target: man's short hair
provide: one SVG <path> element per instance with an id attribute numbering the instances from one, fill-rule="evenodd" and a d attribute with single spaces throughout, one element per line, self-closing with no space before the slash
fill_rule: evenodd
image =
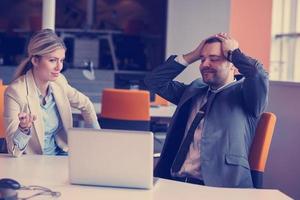
<path id="1" fill-rule="evenodd" d="M 217 37 L 212 37 L 208 39 L 207 39 L 204 44 L 208 44 L 217 42 L 222 43 L 221 39 L 220 39 Z"/>

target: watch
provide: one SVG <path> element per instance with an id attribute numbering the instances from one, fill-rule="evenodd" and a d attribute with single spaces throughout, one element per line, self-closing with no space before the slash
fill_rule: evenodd
<path id="1" fill-rule="evenodd" d="M 19 130 L 23 133 L 27 135 L 31 134 L 30 133 L 30 128 L 24 128 L 19 125 Z"/>
<path id="2" fill-rule="evenodd" d="M 232 55 L 233 51 L 232 50 L 228 50 L 227 55 L 227 60 L 230 62 L 232 62 Z"/>

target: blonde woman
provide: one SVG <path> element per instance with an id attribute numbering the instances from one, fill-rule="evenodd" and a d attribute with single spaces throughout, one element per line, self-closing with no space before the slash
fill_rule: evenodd
<path id="1" fill-rule="evenodd" d="M 50 29 L 45 29 L 36 33 L 31 39 L 28 46 L 28 57 L 18 67 L 15 74 L 15 79 L 8 87 L 5 93 L 5 106 L 4 111 L 6 138 L 8 152 L 16 157 L 20 156 L 22 153 L 31 154 L 58 155 L 65 155 L 68 151 L 66 130 L 72 127 L 72 119 L 71 106 L 80 110 L 85 121 L 87 127 L 96 128 L 100 128 L 95 111 L 91 102 L 86 96 L 70 86 L 64 76 L 60 73 L 63 67 L 63 63 L 65 56 L 66 48 L 62 40 Z"/>

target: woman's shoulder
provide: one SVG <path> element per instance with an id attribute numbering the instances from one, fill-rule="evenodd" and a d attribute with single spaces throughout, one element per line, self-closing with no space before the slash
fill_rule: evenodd
<path id="1" fill-rule="evenodd" d="M 67 80 L 63 74 L 60 74 L 55 81 L 52 82 L 52 86 L 58 87 L 65 91 L 67 90 L 68 87 L 69 89 L 69 85 Z"/>
<path id="2" fill-rule="evenodd" d="M 68 82 L 64 75 L 62 74 L 61 73 L 55 81 L 54 80 L 55 83 L 60 85 L 63 84 L 68 84 Z"/>
<path id="3" fill-rule="evenodd" d="M 11 82 L 7 87 L 5 93 L 8 94 L 16 95 L 17 94 L 22 94 L 26 93 L 27 89 L 26 90 L 26 85 L 25 76 L 23 75 L 16 79 Z"/>
<path id="4" fill-rule="evenodd" d="M 18 88 L 26 86 L 25 76 L 23 75 L 18 78 L 12 81 L 7 87 L 8 88 Z"/>

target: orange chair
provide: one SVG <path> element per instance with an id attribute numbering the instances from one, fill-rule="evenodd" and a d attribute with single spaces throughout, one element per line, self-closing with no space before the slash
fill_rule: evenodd
<path id="1" fill-rule="evenodd" d="M 156 94 L 155 93 L 155 98 L 153 102 L 151 102 L 151 105 L 158 106 L 168 106 L 169 105 L 169 101 L 168 101 L 160 96 Z"/>
<path id="2" fill-rule="evenodd" d="M 266 112 L 264 113 L 263 113 L 257 125 L 256 129 L 256 133 L 250 150 L 249 159 L 249 163 L 250 165 L 252 178 L 254 187 L 257 188 L 262 188 L 263 184 L 263 174 L 265 170 L 265 167 L 268 156 L 270 146 L 276 122 L 276 115 L 270 112 Z"/>
<path id="3" fill-rule="evenodd" d="M 4 138 L 5 137 L 4 132 L 4 117 L 3 119 L 4 111 L 4 93 L 7 86 L 3 85 L 0 85 L 0 138 Z"/>
<path id="4" fill-rule="evenodd" d="M 101 113 L 99 122 L 101 127 L 105 129 L 114 129 L 137 130 L 150 130 L 150 95 L 148 91 L 136 90 L 114 89 L 104 89 L 102 94 L 101 109 Z"/>
<path id="5" fill-rule="evenodd" d="M 5 138 L 4 121 L 4 93 L 7 86 L 3 85 L 0 85 L 0 152 L 2 152 L 5 145 Z"/>

